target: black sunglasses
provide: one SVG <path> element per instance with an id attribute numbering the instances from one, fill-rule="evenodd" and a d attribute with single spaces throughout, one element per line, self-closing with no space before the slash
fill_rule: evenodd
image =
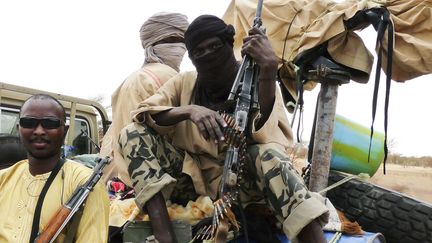
<path id="1" fill-rule="evenodd" d="M 37 124 L 41 124 L 43 128 L 48 129 L 56 129 L 63 125 L 63 121 L 60 120 L 60 119 L 48 117 L 46 118 L 40 118 L 42 119 L 31 117 L 21 117 L 19 121 L 19 125 L 24 128 L 35 128 L 39 125 Z"/>

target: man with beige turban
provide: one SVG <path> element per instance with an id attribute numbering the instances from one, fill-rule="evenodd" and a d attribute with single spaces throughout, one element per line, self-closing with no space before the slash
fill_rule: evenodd
<path id="1" fill-rule="evenodd" d="M 138 70 L 129 75 L 113 94 L 111 102 L 112 106 L 112 123 L 104 138 L 100 154 L 103 156 L 110 156 L 114 158 L 111 164 L 105 169 L 103 179 L 105 182 L 111 178 L 117 176 L 130 187 L 131 185 L 126 166 L 122 157 L 117 155 L 112 148 L 113 143 L 117 142 L 119 134 L 122 128 L 132 121 L 130 117 L 130 112 L 138 107 L 139 103 L 155 93 L 166 81 L 178 73 L 180 64 L 186 50 L 184 42 L 184 34 L 189 24 L 185 15 L 178 13 L 174 13 L 161 12 L 153 15 L 143 24 L 140 30 L 140 37 L 142 45 L 145 51 L 145 60 L 143 66 Z"/>

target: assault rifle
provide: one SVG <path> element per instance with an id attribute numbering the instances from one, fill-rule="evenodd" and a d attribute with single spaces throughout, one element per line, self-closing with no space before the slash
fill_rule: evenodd
<path id="1" fill-rule="evenodd" d="M 238 196 L 238 181 L 241 180 L 241 169 L 246 151 L 246 131 L 248 124 L 249 115 L 259 109 L 258 96 L 258 85 L 259 67 L 249 55 L 245 55 L 243 59 L 228 98 L 227 103 L 236 103 L 234 111 L 232 115 L 223 114 L 224 119 L 228 125 L 224 133 L 228 148 L 226 154 L 222 176 L 219 191 L 220 198 L 214 202 L 214 208 L 215 212 L 213 218 L 212 226 L 204 229 L 197 233 L 203 235 L 201 238 L 211 238 L 218 235 L 217 231 L 225 227 L 228 220 L 237 231 L 239 228 L 236 219 L 230 208 L 233 202 L 237 200 Z M 252 27 L 260 28 L 262 24 L 261 16 L 263 0 L 258 0 L 256 13 Z"/>
<path id="2" fill-rule="evenodd" d="M 243 59 L 228 98 L 228 102 L 232 102 L 237 98 L 235 109 L 233 114 L 235 127 L 236 132 L 241 133 L 245 132 L 248 124 L 248 120 L 251 108 L 255 111 L 259 109 L 258 96 L 258 85 L 259 67 L 249 55 L 245 55 Z M 242 145 L 237 142 L 230 143 L 226 154 L 220 189 L 220 194 L 223 195 L 235 185 L 231 182 L 238 175 L 233 175 L 233 171 L 239 171 L 238 160 L 242 157 L 239 154 Z M 253 27 L 260 28 L 262 24 L 261 16 L 263 0 L 258 0 L 256 15 L 254 19 Z"/>
<path id="3" fill-rule="evenodd" d="M 66 204 L 61 207 L 56 213 L 53 218 L 51 218 L 46 227 L 41 233 L 39 233 L 34 242 L 39 243 L 53 242 L 64 228 L 71 220 L 74 215 L 83 205 L 87 197 L 101 177 L 103 173 L 102 172 L 104 168 L 111 160 L 107 157 L 103 159 L 98 158 L 99 162 L 97 164 L 94 168 L 93 172 L 89 179 L 83 185 L 78 187 L 74 192 L 71 197 Z"/>

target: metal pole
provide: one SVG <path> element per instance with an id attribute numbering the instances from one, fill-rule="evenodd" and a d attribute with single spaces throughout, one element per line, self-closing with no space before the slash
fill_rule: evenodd
<path id="1" fill-rule="evenodd" d="M 321 83 L 321 87 L 319 95 L 316 122 L 314 146 L 312 157 L 312 163 L 309 187 L 311 191 L 317 192 L 327 187 L 331 156 L 333 137 L 334 121 L 335 119 L 338 89 L 339 84 L 325 82 Z"/>

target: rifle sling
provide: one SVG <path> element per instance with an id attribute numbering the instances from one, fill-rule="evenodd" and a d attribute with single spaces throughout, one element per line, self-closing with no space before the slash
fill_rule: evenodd
<path id="1" fill-rule="evenodd" d="M 48 178 L 40 194 L 37 202 L 33 219 L 32 228 L 30 239 L 30 243 L 33 243 L 37 236 L 39 232 L 40 214 L 41 216 L 42 205 L 46 194 L 50 186 L 58 173 L 63 165 L 65 161 L 64 159 L 60 159 L 59 161 L 54 168 Z"/>

